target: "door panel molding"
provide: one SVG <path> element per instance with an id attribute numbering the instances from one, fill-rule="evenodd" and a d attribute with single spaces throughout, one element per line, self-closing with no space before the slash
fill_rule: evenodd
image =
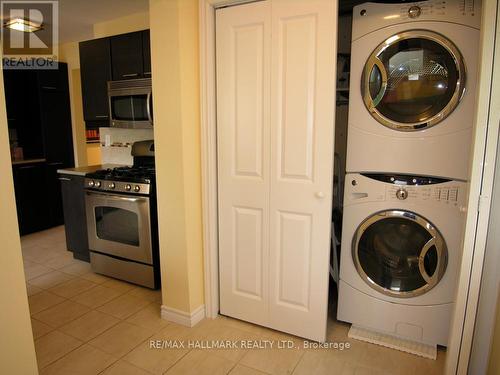
<path id="1" fill-rule="evenodd" d="M 219 229 L 220 310 L 223 314 L 265 325 L 268 313 L 269 267 L 269 245 L 266 240 L 269 236 L 269 214 L 270 114 L 270 88 L 268 83 L 270 79 L 270 1 L 265 1 L 219 10 L 216 16 L 218 32 L 216 53 L 217 63 L 217 150 L 218 178 L 216 182 L 220 196 L 218 203 L 218 215 Z"/>

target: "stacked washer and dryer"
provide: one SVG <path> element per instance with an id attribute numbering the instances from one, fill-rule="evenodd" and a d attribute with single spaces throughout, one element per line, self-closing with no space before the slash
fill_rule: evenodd
<path id="1" fill-rule="evenodd" d="M 462 252 L 461 242 L 464 225 L 475 99 L 480 19 L 480 2 L 476 0 L 430 0 L 416 3 L 392 4 L 366 3 L 355 7 L 353 17 L 349 118 L 338 308 L 337 319 L 352 323 L 353 327 L 431 346 L 447 345 Z"/>

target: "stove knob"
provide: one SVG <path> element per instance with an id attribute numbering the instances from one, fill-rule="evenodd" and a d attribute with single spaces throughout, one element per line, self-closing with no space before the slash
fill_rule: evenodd
<path id="1" fill-rule="evenodd" d="M 101 188 L 101 183 L 102 182 L 99 181 L 95 182 L 95 186 L 99 188 L 100 186 Z"/>
<path id="2" fill-rule="evenodd" d="M 126 190 L 129 191 L 130 191 L 132 187 L 131 186 L 130 184 L 127 184 L 125 187 Z"/>
<path id="3" fill-rule="evenodd" d="M 411 6 L 408 11 L 408 16 L 413 19 L 419 17 L 421 14 L 421 8 L 418 6 Z"/>
<path id="4" fill-rule="evenodd" d="M 404 189 L 400 188 L 396 193 L 396 197 L 400 200 L 404 200 L 408 198 L 408 192 Z"/>
<path id="5" fill-rule="evenodd" d="M 140 190 L 140 186 L 136 185 L 135 184 L 134 190 L 135 192 L 139 192 Z"/>
<path id="6" fill-rule="evenodd" d="M 95 183 L 94 181 L 90 180 L 88 182 L 88 186 L 90 187 L 94 187 Z"/>
<path id="7" fill-rule="evenodd" d="M 114 189 L 115 188 L 115 184 L 113 182 L 108 185 L 108 186 L 110 189 Z"/>

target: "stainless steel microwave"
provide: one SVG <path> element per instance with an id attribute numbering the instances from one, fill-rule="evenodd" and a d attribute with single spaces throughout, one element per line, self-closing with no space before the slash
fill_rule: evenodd
<path id="1" fill-rule="evenodd" d="M 146 78 L 142 79 L 137 79 L 114 81 L 108 81 L 108 88 L 110 126 L 120 128 L 130 128 L 145 129 L 153 127 L 152 91 L 151 78 Z"/>

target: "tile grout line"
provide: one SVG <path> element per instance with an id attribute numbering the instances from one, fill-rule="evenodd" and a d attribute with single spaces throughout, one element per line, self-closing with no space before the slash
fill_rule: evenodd
<path id="1" fill-rule="evenodd" d="M 39 367 L 38 365 L 39 370 L 42 370 L 48 367 L 73 352 L 85 344 L 83 341 L 79 340 L 77 341 L 80 341 L 80 345 L 79 345 L 72 350 L 58 358 L 51 362 L 50 362 L 43 367 Z M 64 334 L 63 332 L 57 332 Z M 38 364 L 38 359 L 37 361 L 37 366 Z M 57 330 L 56 328 L 55 332 Z"/>
<path id="2" fill-rule="evenodd" d="M 301 350 L 303 351 L 302 354 L 301 354 L 299 359 L 295 365 L 290 373 L 292 375 L 293 375 L 298 366 L 302 360 L 306 353 L 306 351 L 305 350 Z"/>
<path id="3" fill-rule="evenodd" d="M 190 350 L 180 357 L 170 366 L 163 372 L 162 371 L 162 375 L 164 375 L 178 363 L 190 353 L 195 349 L 190 349 Z"/>
<path id="4" fill-rule="evenodd" d="M 87 307 L 90 310 L 75 318 L 70 320 L 66 323 L 58 327 L 54 327 L 49 324 L 44 322 L 39 319 L 33 317 L 31 314 L 30 317 L 39 321 L 54 329 L 51 331 L 57 330 L 63 334 L 68 335 L 81 341 L 81 339 L 64 332 L 59 329 L 79 319 L 83 316 L 91 312 L 91 311 L 95 311 L 112 317 L 121 321 L 126 322 L 126 318 L 127 319 L 138 312 L 142 310 L 141 309 L 135 312 L 123 319 L 110 314 L 96 309 L 124 295 L 124 294 L 121 295 L 116 297 L 111 300 L 106 302 L 102 305 L 96 306 L 95 308 L 84 305 L 73 300 L 62 297 L 60 297 L 66 300 L 58 303 L 36 313 L 37 314 L 68 301 Z M 120 322 L 117 323 L 107 329 L 98 335 L 98 336 L 114 326 Z M 133 323 L 128 322 L 126 323 L 132 324 L 141 328 L 145 328 Z M 41 338 L 47 334 L 44 334 L 38 338 Z M 148 307 L 150 304 L 144 306 L 144 308 Z M 80 294 L 85 293 L 84 291 Z"/>
<path id="5" fill-rule="evenodd" d="M 122 356 L 116 356 L 101 349 L 91 344 L 90 341 L 103 334 L 120 323 L 121 322 L 125 322 L 132 325 L 136 326 L 140 328 L 145 328 L 124 320 L 135 314 L 134 313 L 124 319 L 118 318 L 110 314 L 102 312 L 103 314 L 114 317 L 114 318 L 119 320 L 118 322 L 105 330 L 98 335 L 87 341 L 81 340 L 81 339 L 64 332 L 60 330 L 60 328 L 78 319 L 82 316 L 92 311 L 101 312 L 95 309 L 91 309 L 91 310 L 70 321 L 62 326 L 55 328 L 49 325 L 53 330 L 39 337 L 40 338 L 52 332 L 57 331 L 62 334 L 70 337 L 79 341 L 81 344 L 79 345 L 69 352 L 40 368 L 40 370 L 44 369 L 67 356 L 78 349 L 84 345 L 87 345 L 93 348 L 101 351 L 107 354 L 116 359 L 116 360 L 107 367 L 103 371 L 110 367 L 120 360 L 122 359 L 128 363 L 132 364 L 124 359 L 123 358 L 140 345 L 151 338 L 156 333 L 153 333 L 147 338 Z M 146 370 L 139 367 L 134 365 L 134 366 L 144 370 Z M 149 304 L 144 307 L 145 309 Z M 43 323 L 48 325 L 47 323 L 41 322 Z"/>

